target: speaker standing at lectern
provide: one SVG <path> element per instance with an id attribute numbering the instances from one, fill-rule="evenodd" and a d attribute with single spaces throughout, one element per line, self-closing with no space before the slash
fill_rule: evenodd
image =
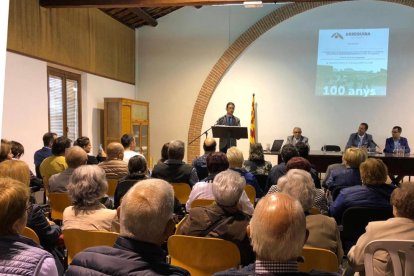
<path id="1" fill-rule="evenodd" d="M 226 111 L 227 111 L 226 115 L 225 115 L 221 117 L 217 120 L 216 125 L 239 126 L 240 126 L 240 122 L 239 118 L 238 118 L 233 115 L 235 108 L 235 104 L 232 102 L 228 102 L 226 106 Z M 228 148 L 232 147 L 233 146 L 237 146 L 237 144 L 236 139 L 232 138 L 229 138 L 225 139 L 220 139 L 219 146 L 220 151 L 226 153 Z"/>

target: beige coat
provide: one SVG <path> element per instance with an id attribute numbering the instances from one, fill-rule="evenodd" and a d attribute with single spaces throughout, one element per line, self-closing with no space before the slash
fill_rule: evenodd
<path id="1" fill-rule="evenodd" d="M 355 246 L 352 247 L 348 254 L 348 258 L 355 271 L 364 271 L 364 251 L 367 244 L 374 240 L 389 239 L 414 240 L 414 221 L 407 218 L 397 217 L 395 218 L 391 218 L 385 221 L 380 221 L 370 222 L 366 228 L 366 232 L 358 240 Z M 392 265 L 388 255 L 385 251 L 378 251 L 374 256 L 373 265 L 374 263 L 374 275 L 393 275 L 392 270 Z"/>
<path id="2" fill-rule="evenodd" d="M 118 179 L 125 177 L 128 173 L 128 164 L 122 160 L 111 160 L 109 161 L 105 161 L 97 165 L 100 167 L 105 171 L 107 180 L 108 179 Z"/>

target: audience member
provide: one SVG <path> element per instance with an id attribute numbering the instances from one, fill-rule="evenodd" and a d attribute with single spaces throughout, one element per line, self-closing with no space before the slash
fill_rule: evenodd
<path id="1" fill-rule="evenodd" d="M 299 156 L 309 161 L 309 150 L 310 152 L 309 146 L 302 142 L 298 142 L 295 146 L 299 154 Z M 310 173 L 314 182 L 316 188 L 320 189 L 321 188 L 321 184 L 318 173 L 314 165 L 309 163 L 311 166 L 309 173 Z"/>
<path id="2" fill-rule="evenodd" d="M 128 164 L 128 170 L 129 174 L 124 178 L 120 180 L 116 188 L 114 198 L 114 208 L 118 208 L 124 195 L 127 193 L 130 188 L 140 181 L 150 178 L 148 176 L 148 171 L 146 159 L 141 155 L 137 155 L 130 158 Z"/>
<path id="3" fill-rule="evenodd" d="M 328 166 L 326 171 L 325 174 L 324 178 L 321 184 L 323 188 L 327 189 L 327 185 L 326 183 L 327 181 L 330 177 L 333 171 L 338 170 L 346 170 L 347 167 L 344 161 L 341 163 L 335 163 Z"/>
<path id="4" fill-rule="evenodd" d="M 332 192 L 333 201 L 339 193 L 341 189 L 348 187 L 354 186 L 361 185 L 361 179 L 359 167 L 361 163 L 367 159 L 367 154 L 366 150 L 358 148 L 347 148 L 343 156 L 343 161 L 347 168 L 344 170 L 334 170 L 329 178 L 326 182 L 327 187 Z"/>
<path id="5" fill-rule="evenodd" d="M 43 249 L 30 239 L 20 235 L 23 231 L 26 225 L 28 204 L 29 200 L 29 190 L 27 185 L 18 181 L 8 178 L 0 178 L 0 213 L 0 245 L 0 256 L 2 256 L 0 263 L 0 274 L 5 275 L 24 275 L 57 276 L 58 272 L 52 255 Z"/>
<path id="6" fill-rule="evenodd" d="M 91 143 L 89 138 L 85 136 L 81 136 L 83 137 L 79 137 L 74 143 L 74 146 L 78 146 L 82 148 L 87 154 L 87 159 L 88 157 L 87 164 L 90 165 L 95 165 L 102 161 L 106 160 L 106 153 L 102 150 L 103 151 L 98 154 L 98 157 L 91 155 L 90 154 L 92 147 Z M 98 159 L 99 157 L 99 161 Z"/>
<path id="7" fill-rule="evenodd" d="M 49 179 L 49 183 L 48 188 L 50 193 L 58 192 L 59 193 L 67 191 L 67 186 L 69 183 L 70 178 L 74 170 L 79 167 L 86 164 L 88 160 L 88 156 L 84 149 L 78 146 L 74 146 L 66 150 L 65 155 L 65 160 L 68 166 L 68 168 L 62 172 L 52 175 Z"/>
<path id="8" fill-rule="evenodd" d="M 145 158 L 142 154 L 135 151 L 136 147 L 136 143 L 133 135 L 129 134 L 124 134 L 121 138 L 121 143 L 124 148 L 124 154 L 123 161 L 128 162 L 131 157 L 138 155 L 140 155 Z"/>
<path id="9" fill-rule="evenodd" d="M 116 219 L 116 210 L 107 209 L 100 201 L 106 194 L 108 186 L 105 176 L 105 171 L 96 165 L 90 165 L 86 166 L 81 166 L 74 170 L 67 187 L 69 194 L 72 200 L 73 205 L 66 208 L 63 213 L 63 229 L 78 229 L 90 231 L 96 230 L 103 231 L 112 231 L 112 224 Z"/>
<path id="10" fill-rule="evenodd" d="M 238 173 L 243 177 L 245 178 L 246 182 L 246 184 L 250 185 L 254 187 L 256 192 L 256 198 L 261 198 L 264 194 L 263 190 L 262 190 L 257 181 L 254 175 L 246 170 L 245 168 L 242 168 L 244 160 L 243 153 L 239 149 L 235 147 L 232 147 L 227 150 L 227 156 L 229 163 L 229 168 L 234 171 Z"/>
<path id="11" fill-rule="evenodd" d="M 353 147 L 371 149 L 375 149 L 376 145 L 373 140 L 373 136 L 365 132 L 368 130 L 368 124 L 366 123 L 361 123 L 359 126 L 358 130 L 356 133 L 352 133 L 349 138 L 345 148 L 349 148 Z"/>
<path id="12" fill-rule="evenodd" d="M 199 181 L 196 170 L 192 166 L 187 164 L 183 162 L 185 147 L 184 142 L 178 140 L 174 140 L 169 143 L 168 150 L 168 159 L 162 163 L 158 163 L 154 168 L 151 175 L 152 177 L 162 179 L 171 183 L 188 183 L 192 187 Z"/>
<path id="13" fill-rule="evenodd" d="M 383 151 L 385 152 L 383 153 L 395 153 L 397 150 L 402 149 L 406 155 L 407 154 L 410 153 L 410 147 L 409 147 L 407 138 L 403 137 L 401 137 L 402 128 L 399 126 L 394 126 L 392 130 L 392 137 L 386 139 L 385 147 Z M 404 178 L 404 175 L 392 175 L 390 174 L 389 176 L 392 182 L 392 183 L 397 184 Z"/>
<path id="14" fill-rule="evenodd" d="M 100 163 L 97 165 L 105 171 L 107 179 L 120 179 L 124 177 L 128 174 L 128 165 L 123 159 L 124 149 L 121 144 L 116 142 L 111 142 L 107 147 L 107 160 Z"/>
<path id="15" fill-rule="evenodd" d="M 217 144 L 215 139 L 213 138 L 206 138 L 204 141 L 203 145 L 204 153 L 203 155 L 193 160 L 192 165 L 195 169 L 196 169 L 199 180 L 202 180 L 207 177 L 209 173 L 207 167 L 207 163 L 206 159 L 209 154 L 215 152 Z"/>
<path id="16" fill-rule="evenodd" d="M 335 218 L 338 223 L 342 221 L 342 216 L 345 210 L 351 207 L 374 207 L 383 208 L 389 207 L 391 210 L 390 199 L 391 194 L 396 186 L 385 183 L 387 178 L 388 171 L 386 166 L 381 159 L 370 158 L 360 164 L 360 173 L 362 181 L 362 186 L 360 185 L 350 187 L 342 189 L 336 199 L 334 200 L 329 209 L 331 215 Z"/>
<path id="17" fill-rule="evenodd" d="M 290 159 L 294 157 L 299 156 L 299 154 L 297 150 L 294 145 L 288 144 L 287 144 L 282 147 L 280 157 L 283 161 L 277 165 L 272 167 L 269 174 L 267 181 L 267 188 L 269 188 L 277 183 L 278 179 L 286 173 L 286 164 Z"/>
<path id="18" fill-rule="evenodd" d="M 309 212 L 315 201 L 315 187 L 309 172 L 301 169 L 289 169 L 287 174 L 279 179 L 277 186 L 280 192 L 288 194 L 300 202 L 305 212 L 306 218 L 306 227 L 309 232 L 309 234 L 306 245 L 313 247 L 328 249 L 337 255 L 339 264 L 341 263 L 344 252 L 343 251 L 339 231 L 337 225 L 334 219 L 324 215 L 319 214 L 317 215 L 311 215 Z M 288 163 L 292 161 L 293 157 Z"/>
<path id="19" fill-rule="evenodd" d="M 35 166 L 36 174 L 37 177 L 42 178 L 42 177 L 40 173 L 40 166 L 44 159 L 45 159 L 50 156 L 52 156 L 52 149 L 53 141 L 57 138 L 57 134 L 52 132 L 48 132 L 43 135 L 43 147 L 35 152 L 34 157 L 34 162 Z"/>
<path id="20" fill-rule="evenodd" d="M 364 252 L 368 243 L 375 240 L 391 239 L 414 240 L 414 183 L 402 183 L 400 187 L 394 190 L 391 196 L 391 204 L 393 207 L 394 218 L 391 218 L 385 221 L 377 221 L 371 222 L 366 226 L 366 231 L 358 240 L 355 246 L 353 246 L 348 254 L 348 259 L 351 265 L 354 267 L 355 271 L 364 272 Z M 393 275 L 391 261 L 388 255 L 385 251 L 377 251 L 374 255 L 374 275 Z"/>
<path id="21" fill-rule="evenodd" d="M 260 174 L 261 175 L 268 175 L 272 167 L 271 163 L 269 161 L 265 161 L 264 157 L 263 148 L 261 144 L 262 143 L 253 143 L 255 144 L 250 144 L 249 156 L 248 160 L 245 161 L 243 165 L 246 170 L 254 175 Z"/>
<path id="22" fill-rule="evenodd" d="M 71 140 L 63 136 L 57 138 L 53 141 L 52 148 L 52 155 L 44 159 L 40 166 L 40 173 L 45 183 L 49 180 L 50 176 L 61 172 L 67 169 L 67 164 L 64 157 L 66 149 L 71 147 Z"/>
<path id="23" fill-rule="evenodd" d="M 199 182 L 193 187 L 188 200 L 186 204 L 186 209 L 188 213 L 191 209 L 191 205 L 194 200 L 199 199 L 215 199 L 212 190 L 212 183 L 214 179 L 217 174 L 224 171 L 228 169 L 229 163 L 226 155 L 222 152 L 216 152 L 210 154 L 207 158 L 207 167 L 209 171 L 209 175 L 203 181 Z M 242 211 L 250 215 L 253 213 L 253 206 L 245 192 L 243 192 L 240 200 L 240 204 Z"/>
<path id="24" fill-rule="evenodd" d="M 298 272 L 298 259 L 302 253 L 302 249 L 306 241 L 307 232 L 304 211 L 299 202 L 288 195 L 283 193 L 274 193 L 264 196 L 258 203 L 247 230 L 249 234 L 254 252 L 256 253 L 256 261 L 253 263 L 241 269 L 232 269 L 215 274 L 216 276 L 233 275 L 340 275 L 336 273 L 325 273 L 317 271 L 313 271 L 309 273 Z"/>
<path id="25" fill-rule="evenodd" d="M 327 214 L 328 212 L 328 203 L 324 193 L 323 190 L 316 188 L 314 184 L 313 189 L 315 194 L 314 198 L 313 207 L 318 209 L 322 214 Z M 309 173 L 311 169 L 311 165 L 308 160 L 305 159 L 301 157 L 294 157 L 289 160 L 289 161 L 286 166 L 286 171 L 288 172 L 293 169 L 298 169 L 303 170 Z M 276 192 L 280 191 L 280 187 L 278 185 L 274 185 L 269 189 L 269 193 Z"/>
<path id="26" fill-rule="evenodd" d="M 186 270 L 170 265 L 166 263 L 166 255 L 161 246 L 173 232 L 175 227 L 175 223 L 172 218 L 173 214 L 174 198 L 174 193 L 170 184 L 162 180 L 156 179 L 150 179 L 141 181 L 132 187 L 124 197 L 120 207 L 120 236 L 115 243 L 114 247 L 101 246 L 97 247 L 89 248 L 77 254 L 73 260 L 66 274 L 67 276 L 88 274 L 99 275 L 103 274 L 110 275 L 190 275 Z"/>
<path id="27" fill-rule="evenodd" d="M 293 131 L 293 135 L 287 137 L 287 139 L 286 144 L 290 144 L 294 146 L 298 143 L 300 142 L 305 143 L 309 148 L 308 139 L 308 138 L 304 136 L 302 136 L 302 131 L 300 127 L 294 127 Z"/>
<path id="28" fill-rule="evenodd" d="M 11 152 L 13 157 L 11 158 L 19 160 L 23 155 L 24 153 L 24 147 L 21 143 L 12 140 L 11 143 Z"/>
<path id="29" fill-rule="evenodd" d="M 187 219 L 182 226 L 180 234 L 194 236 L 219 238 L 231 241 L 237 245 L 240 251 L 242 264 L 246 265 L 254 261 L 254 254 L 250 245 L 249 238 L 246 232 L 246 226 L 249 224 L 250 216 L 242 212 L 239 202 L 240 198 L 243 192 L 246 184 L 245 180 L 239 173 L 229 170 L 227 170 L 216 175 L 212 184 L 212 192 L 214 197 L 215 203 L 209 206 L 192 208 Z"/>
<path id="30" fill-rule="evenodd" d="M 161 152 L 161 157 L 158 161 L 157 164 L 165 162 L 168 158 L 168 152 L 169 142 L 165 143 L 162 147 Z"/>
<path id="31" fill-rule="evenodd" d="M 11 151 L 11 142 L 5 139 L 1 139 L 0 159 L 0 162 L 2 162 L 6 160 L 11 160 L 13 157 L 13 155 Z"/>

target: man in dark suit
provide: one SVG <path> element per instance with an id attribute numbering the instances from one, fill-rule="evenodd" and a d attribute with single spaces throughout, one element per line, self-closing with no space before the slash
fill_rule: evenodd
<path id="1" fill-rule="evenodd" d="M 232 102 L 228 102 L 226 106 L 226 111 L 227 111 L 226 115 L 225 115 L 221 117 L 217 120 L 216 125 L 239 126 L 240 126 L 240 122 L 239 118 L 238 118 L 233 115 L 235 108 L 235 104 Z M 226 153 L 228 148 L 232 147 L 233 146 L 237 146 L 237 142 L 236 139 L 232 138 L 227 138 L 229 139 L 220 139 L 219 146 L 220 151 Z"/>
<path id="2" fill-rule="evenodd" d="M 399 126 L 394 126 L 392 130 L 392 137 L 386 139 L 385 147 L 384 149 L 384 153 L 392 153 L 397 149 L 404 147 L 404 152 L 406 153 L 410 153 L 410 148 L 408 144 L 408 140 L 404 137 L 401 137 L 402 128 Z"/>
<path id="3" fill-rule="evenodd" d="M 371 149 L 374 148 L 375 150 L 376 145 L 373 139 L 372 135 L 365 133 L 368 129 L 368 124 L 366 123 L 361 123 L 359 126 L 357 133 L 352 133 L 350 136 L 348 141 L 346 145 L 346 148 L 354 147 Z"/>

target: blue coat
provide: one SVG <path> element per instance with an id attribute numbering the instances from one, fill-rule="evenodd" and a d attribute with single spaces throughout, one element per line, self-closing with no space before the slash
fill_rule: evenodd
<path id="1" fill-rule="evenodd" d="M 332 172 L 330 176 L 326 182 L 326 184 L 329 190 L 332 191 L 340 187 L 345 188 L 343 187 L 348 187 L 362 184 L 359 169 L 357 168 L 348 168 L 344 169 L 337 169 L 333 171 Z"/>
<path id="2" fill-rule="evenodd" d="M 373 185 L 365 186 L 367 185 L 349 187 L 349 188 L 342 189 L 337 197 L 330 207 L 329 210 L 330 215 L 334 217 L 338 223 L 341 223 L 343 214 L 345 210 L 351 207 L 373 207 L 384 208 L 388 207 L 391 208 L 390 197 L 392 192 L 396 187 L 393 185 L 383 184 L 381 185 Z"/>
<path id="3" fill-rule="evenodd" d="M 384 153 L 393 153 L 394 149 L 394 141 L 392 137 L 388 138 L 386 140 L 384 151 Z M 400 146 L 404 146 L 405 148 L 405 153 L 410 153 L 410 148 L 408 144 L 408 140 L 404 137 L 400 137 L 399 142 Z"/>

